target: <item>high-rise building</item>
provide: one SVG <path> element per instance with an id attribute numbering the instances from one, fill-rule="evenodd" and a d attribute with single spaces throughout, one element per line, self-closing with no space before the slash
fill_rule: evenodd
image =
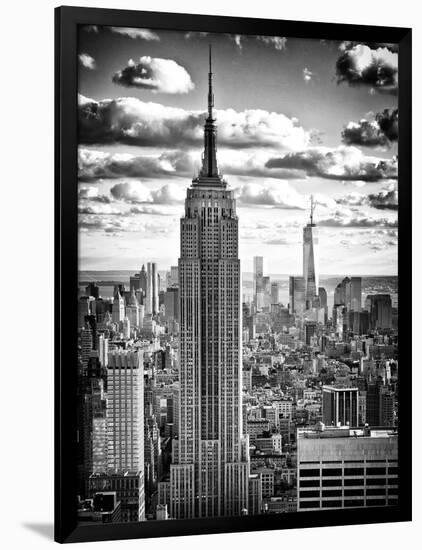
<path id="1" fill-rule="evenodd" d="M 314 297 L 318 295 L 319 281 L 318 262 L 319 258 L 318 251 L 318 235 L 316 225 L 313 221 L 314 203 L 313 198 L 311 198 L 311 206 L 310 221 L 303 229 L 303 275 L 305 282 L 305 301 L 311 304 Z"/>
<path id="2" fill-rule="evenodd" d="M 125 302 L 122 296 L 118 287 L 115 287 L 114 294 L 112 309 L 112 319 L 114 323 L 118 324 L 124 320 L 125 316 Z"/>
<path id="3" fill-rule="evenodd" d="M 238 220 L 234 195 L 218 171 L 216 152 L 216 121 L 214 117 L 211 62 L 210 52 L 208 111 L 204 133 L 204 151 L 201 170 L 187 191 L 184 216 L 181 220 L 181 246 L 179 264 L 180 320 L 179 373 L 180 387 L 179 410 L 179 439 L 173 441 L 173 455 L 170 470 L 170 518 L 185 518 L 240 515 L 248 506 L 249 457 L 247 438 L 242 435 L 241 356 L 240 262 L 238 255 Z"/>
<path id="4" fill-rule="evenodd" d="M 145 520 L 145 508 L 144 481 L 143 472 L 134 472 L 126 470 L 126 471 L 103 473 L 95 473 L 90 476 L 89 481 L 89 491 L 92 496 L 101 491 L 111 491 L 116 493 L 117 500 L 121 502 L 121 522 L 136 522 Z"/>
<path id="5" fill-rule="evenodd" d="M 299 429 L 297 433 L 297 511 L 304 511 L 323 509 L 331 509 L 397 505 L 398 493 L 398 442 L 397 431 L 384 429 L 380 430 L 339 428 L 319 426 Z"/>
<path id="6" fill-rule="evenodd" d="M 133 291 L 138 292 L 142 295 L 145 295 L 147 288 L 147 274 L 145 270 L 145 266 L 143 265 L 139 273 L 135 273 L 134 275 L 130 277 L 130 291 L 135 290 Z"/>
<path id="7" fill-rule="evenodd" d="M 374 295 L 368 295 L 366 301 L 366 305 L 369 312 L 371 329 L 392 329 L 392 305 L 391 296 L 388 294 L 376 294 Z"/>
<path id="8" fill-rule="evenodd" d="M 255 256 L 253 259 L 253 295 L 254 303 L 257 310 L 261 309 L 264 305 L 264 296 L 263 257 L 259 256 Z"/>
<path id="9" fill-rule="evenodd" d="M 98 300 L 99 296 L 99 287 L 95 282 L 91 282 L 87 285 L 86 290 L 86 294 L 87 296 L 91 296 Z"/>
<path id="10" fill-rule="evenodd" d="M 143 411 L 144 389 L 143 354 L 142 349 L 136 352 L 124 350 L 112 350 L 108 356 L 107 379 L 107 419 L 108 441 L 108 470 L 117 472 L 125 470 L 143 472 L 144 466 L 144 451 L 143 447 L 144 429 L 144 416 Z"/>
<path id="11" fill-rule="evenodd" d="M 79 372 L 78 383 L 78 494 L 83 497 L 87 497 L 88 478 L 94 472 L 105 472 L 107 468 L 107 446 L 106 411 L 107 371 L 100 362 L 97 351 L 93 350 L 89 353 L 89 357 L 85 368 Z"/>
<path id="12" fill-rule="evenodd" d="M 168 280 L 168 286 L 171 287 L 177 287 L 178 285 L 178 266 L 171 266 L 170 269 Z"/>
<path id="13" fill-rule="evenodd" d="M 168 288 L 164 295 L 164 299 L 165 317 L 166 321 L 174 320 L 178 322 L 179 312 L 179 292 L 177 286 L 173 286 Z"/>
<path id="14" fill-rule="evenodd" d="M 312 321 L 306 321 L 304 325 L 304 334 L 305 344 L 309 346 L 310 345 L 311 345 L 312 338 L 316 335 L 317 327 L 317 323 Z"/>
<path id="15" fill-rule="evenodd" d="M 279 302 L 279 283 L 275 282 L 274 282 L 272 283 L 271 284 L 271 304 L 278 304 Z"/>
<path id="16" fill-rule="evenodd" d="M 362 277 L 351 277 L 349 284 L 350 288 L 350 301 L 347 302 L 347 307 L 348 309 L 356 312 L 360 312 L 362 308 Z"/>
<path id="17" fill-rule="evenodd" d="M 159 288 L 157 264 L 152 262 L 147 262 L 147 279 L 146 302 L 146 314 L 155 315 L 159 312 L 159 303 L 158 298 Z"/>
<path id="18" fill-rule="evenodd" d="M 366 422 L 371 426 L 394 426 L 394 406 L 395 398 L 394 393 L 388 387 L 377 381 L 369 384 L 368 386 L 366 402 Z"/>
<path id="19" fill-rule="evenodd" d="M 305 279 L 300 276 L 289 276 L 289 313 L 293 315 L 294 313 L 299 315 L 304 312 L 305 306 Z"/>
<path id="20" fill-rule="evenodd" d="M 320 307 L 323 308 L 327 308 L 328 303 L 327 302 L 327 293 L 325 288 L 321 287 L 319 287 L 318 292 L 318 294 L 320 302 Z"/>
<path id="21" fill-rule="evenodd" d="M 346 306 L 346 286 L 349 284 L 350 280 L 347 276 L 336 286 L 334 293 L 334 307 L 339 306 Z"/>
<path id="22" fill-rule="evenodd" d="M 139 306 L 137 298 L 136 299 L 135 289 L 132 289 L 131 292 L 128 305 L 126 307 L 126 314 L 132 327 L 140 327 L 139 310 Z"/>
<path id="23" fill-rule="evenodd" d="M 359 411 L 358 398 L 359 392 L 357 387 L 351 387 L 347 388 L 332 386 L 323 386 L 322 391 L 322 418 L 324 423 L 328 426 L 348 425 L 352 427 L 359 426 Z"/>

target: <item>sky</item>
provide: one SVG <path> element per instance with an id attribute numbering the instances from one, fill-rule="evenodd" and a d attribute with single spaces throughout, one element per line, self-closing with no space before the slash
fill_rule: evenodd
<path id="1" fill-rule="evenodd" d="M 302 272 L 302 231 L 309 219 L 310 195 L 316 202 L 314 218 L 319 230 L 320 273 L 340 275 L 397 275 L 397 147 L 398 121 L 397 94 L 397 49 L 396 45 L 277 37 L 175 32 L 150 29 L 85 26 L 79 31 L 79 180 L 79 266 L 81 270 L 137 269 L 147 261 L 157 261 L 161 270 L 177 264 L 179 253 L 179 226 L 186 190 L 199 170 L 203 145 L 203 127 L 207 105 L 208 67 L 208 46 L 212 44 L 215 108 L 218 129 L 217 146 L 218 166 L 237 197 L 242 271 L 252 271 L 252 256 L 265 256 L 267 274 L 298 274 Z"/>

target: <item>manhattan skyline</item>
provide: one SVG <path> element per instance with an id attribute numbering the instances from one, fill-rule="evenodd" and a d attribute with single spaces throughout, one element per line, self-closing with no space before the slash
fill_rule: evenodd
<path id="1" fill-rule="evenodd" d="M 201 73 L 208 43 L 212 43 L 215 70 L 216 114 L 219 121 L 218 148 L 219 165 L 235 192 L 239 217 L 239 254 L 242 272 L 252 272 L 252 257 L 259 254 L 271 259 L 271 273 L 300 273 L 302 230 L 309 218 L 309 200 L 311 193 L 317 201 L 314 218 L 319 230 L 321 275 L 395 275 L 397 271 L 397 141 L 397 99 L 395 93 L 397 54 L 392 47 L 278 37 L 245 37 L 139 30 L 88 29 L 80 31 L 80 95 L 81 115 L 79 161 L 80 225 L 80 270 L 138 269 L 145 257 L 166 268 L 177 263 L 178 221 L 183 211 L 183 202 L 189 182 L 198 172 L 206 84 Z M 390 82 L 369 80 L 364 67 L 373 62 L 391 69 Z M 352 78 L 343 61 L 355 62 L 362 73 L 360 79 Z M 139 128 L 147 130 L 139 137 Z M 164 239 L 168 246 L 160 246 Z"/>
<path id="2" fill-rule="evenodd" d="M 180 110 L 129 98 L 99 100 L 80 95 L 80 142 L 103 147 L 103 152 L 80 149 L 80 251 L 82 266 L 89 241 L 108 268 L 125 261 L 119 250 L 127 249 L 139 268 L 127 278 L 101 279 L 78 281 L 78 517 L 81 523 L 108 523 L 223 517 L 397 505 L 398 381 L 398 319 L 396 275 L 365 282 L 354 274 L 350 238 L 346 242 L 349 252 L 342 254 L 341 228 L 364 238 L 364 231 L 394 231 L 397 195 L 393 188 L 345 199 L 329 193 L 329 185 L 345 185 L 395 185 L 397 158 L 359 157 L 358 148 L 342 147 L 342 152 L 311 144 L 315 136 L 298 127 L 298 121 L 276 113 L 253 110 L 216 109 L 211 36 L 208 43 L 207 70 L 206 111 Z M 113 73 L 112 82 L 121 86 L 169 94 L 188 94 L 196 87 L 188 71 L 173 60 L 144 56 Z M 351 85 L 372 83 L 371 94 L 395 95 L 396 75 L 381 70 L 388 47 L 346 43 L 335 45 L 342 53 L 336 64 L 338 86 L 347 78 Z M 362 142 L 394 151 L 392 130 L 378 114 L 374 120 L 348 124 L 342 133 L 344 142 Z M 146 29 L 81 29 L 87 34 L 117 34 L 133 41 L 160 42 L 158 34 Z M 268 275 L 282 265 L 289 269 L 288 302 L 281 298 L 285 284 Z M 244 257 L 253 262 L 253 286 L 242 285 L 242 238 Z M 289 40 L 257 36 L 252 39 L 283 53 Z M 341 280 L 320 278 L 321 264 L 336 270 L 345 266 Z M 366 256 L 363 240 L 354 259 L 360 270 L 374 264 Z M 85 70 L 94 71 L 97 61 L 81 49 L 80 61 Z M 171 226 L 157 225 L 140 226 L 142 218 L 171 219 Z M 397 248 L 392 232 L 389 246 L 373 246 L 388 259 L 387 250 Z M 243 52 L 246 38 L 223 36 Z M 281 235 L 299 229 L 302 240 L 289 242 Z M 150 154 L 141 156 L 116 151 L 122 145 Z M 269 242 L 259 233 L 264 227 L 281 236 Z M 313 182 L 312 194 L 298 190 L 305 177 Z M 256 224 L 254 236 L 248 236 L 247 225 L 252 218 Z M 309 85 L 314 73 L 307 68 L 302 79 Z M 384 218 L 370 218 L 370 209 L 382 211 Z M 397 113 L 386 109 L 382 116 L 394 121 Z M 301 255 L 300 266 L 289 257 L 289 252 Z M 108 285 L 113 287 L 112 298 L 102 293 Z M 330 254 L 330 234 L 337 244 Z M 269 245 L 280 255 L 265 254 Z M 202 138 L 198 144 L 197 128 L 200 121 Z M 267 225 L 255 221 L 265 214 Z M 183 40 L 202 39 L 188 34 Z M 344 217 L 348 207 L 353 218 Z"/>

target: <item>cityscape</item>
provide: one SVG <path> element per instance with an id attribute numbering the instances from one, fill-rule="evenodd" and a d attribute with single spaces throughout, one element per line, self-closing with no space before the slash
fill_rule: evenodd
<path id="1" fill-rule="evenodd" d="M 80 524 L 155 521 L 395 506 L 398 498 L 398 303 L 396 274 L 371 273 L 371 265 L 362 261 L 360 275 L 355 271 L 333 274 L 321 258 L 325 226 L 335 234 L 339 227 L 319 224 L 318 214 L 324 207 L 318 193 L 307 193 L 300 208 L 304 224 L 295 226 L 297 237 L 293 247 L 302 260 L 299 272 L 288 261 L 279 275 L 272 256 L 254 253 L 246 258 L 253 272 L 245 270 L 245 255 L 240 253 L 242 220 L 241 197 L 220 169 L 218 119 L 214 104 L 216 55 L 208 44 L 202 73 L 207 85 L 202 134 L 203 146 L 196 151 L 201 162 L 190 184 L 183 189 L 182 213 L 172 229 L 179 243 L 176 249 L 162 237 L 162 247 L 172 259 L 170 263 L 156 261 L 157 254 L 144 254 L 142 244 L 129 252 L 139 259 L 138 270 L 120 269 L 113 259 L 113 251 L 101 250 L 109 260 L 109 269 L 87 269 L 80 264 L 78 306 L 78 516 Z M 91 124 L 99 113 L 86 98 L 81 103 Z M 80 189 L 82 198 L 90 197 L 109 207 L 110 203 L 87 187 Z M 116 81 L 132 78 L 132 64 L 112 78 Z M 120 34 L 132 41 L 134 29 L 120 29 Z M 394 223 L 383 217 L 388 239 Z M 103 31 L 89 29 L 84 32 L 93 37 Z M 157 40 L 146 31 L 141 40 Z M 94 216 L 93 212 L 81 209 L 80 215 Z M 273 252 L 283 256 L 282 243 Z M 79 225 L 87 230 L 90 217 Z"/>

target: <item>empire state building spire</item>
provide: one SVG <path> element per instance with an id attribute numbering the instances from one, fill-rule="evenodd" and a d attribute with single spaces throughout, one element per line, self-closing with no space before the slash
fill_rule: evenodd
<path id="1" fill-rule="evenodd" d="M 216 154 L 216 143 L 217 129 L 213 112 L 214 102 L 213 86 L 212 59 L 212 50 L 210 44 L 209 49 L 209 62 L 208 85 L 208 115 L 205 122 L 204 129 L 204 150 L 202 158 L 202 167 L 200 171 L 199 176 L 194 182 L 200 184 L 215 185 L 222 186 L 224 183 L 219 173 L 218 168 Z"/>

